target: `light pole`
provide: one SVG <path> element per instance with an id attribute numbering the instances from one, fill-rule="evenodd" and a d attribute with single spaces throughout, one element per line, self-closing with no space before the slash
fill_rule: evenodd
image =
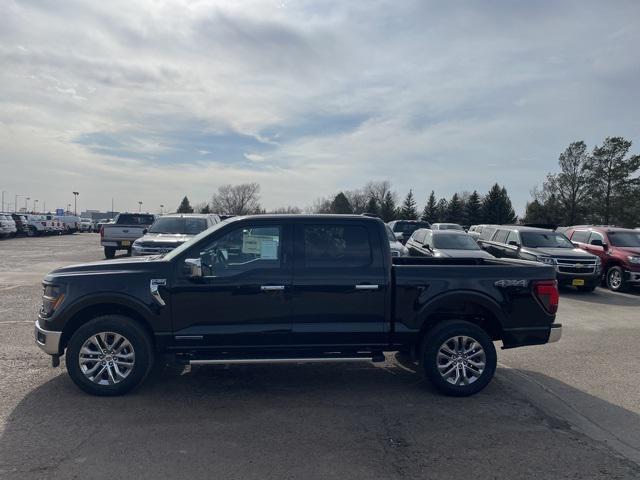
<path id="1" fill-rule="evenodd" d="M 7 192 L 3 190 L 2 191 L 1 193 L 2 197 L 2 204 L 1 204 L 2 206 L 0 210 L 0 212 L 4 211 L 4 194 Z"/>
<path id="2" fill-rule="evenodd" d="M 77 197 L 79 194 L 79 192 L 75 191 L 73 192 L 72 192 L 74 196 L 74 215 L 77 216 Z"/>
<path id="3" fill-rule="evenodd" d="M 139 212 L 141 212 L 141 209 L 143 202 L 141 201 L 138 202 L 139 206 Z"/>
<path id="4" fill-rule="evenodd" d="M 160 206 L 160 214 L 163 215 L 163 209 L 164 205 L 162 203 Z"/>
<path id="5" fill-rule="evenodd" d="M 28 202 L 30 199 L 30 197 L 25 197 L 25 213 L 27 213 L 28 209 Z"/>
<path id="6" fill-rule="evenodd" d="M 70 214 L 70 208 L 71 204 L 69 202 L 67 205 L 67 215 Z"/>
<path id="7" fill-rule="evenodd" d="M 37 210 L 37 205 L 38 201 L 39 200 L 35 199 L 33 205 L 33 210 L 34 212 L 32 213 L 36 214 L 38 213 Z"/>

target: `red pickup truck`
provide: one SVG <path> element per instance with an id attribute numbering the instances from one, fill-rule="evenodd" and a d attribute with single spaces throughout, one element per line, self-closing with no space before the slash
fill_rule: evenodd
<path id="1" fill-rule="evenodd" d="M 585 225 L 569 227 L 564 234 L 578 247 L 600 257 L 605 278 L 608 288 L 613 291 L 625 291 L 634 286 L 640 286 L 640 231 L 631 229 L 607 226 L 594 226 Z"/>

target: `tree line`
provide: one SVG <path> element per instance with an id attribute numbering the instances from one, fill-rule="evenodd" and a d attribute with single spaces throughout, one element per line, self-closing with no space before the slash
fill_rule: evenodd
<path id="1" fill-rule="evenodd" d="M 558 225 L 597 224 L 633 227 L 640 225 L 640 155 L 629 155 L 632 142 L 621 137 L 607 137 L 601 145 L 597 145 L 589 152 L 584 140 L 573 142 L 560 154 L 558 162 L 559 172 L 549 173 L 543 183 L 541 188 L 537 187 L 532 191 L 533 200 L 526 205 L 525 223 L 546 223 Z"/>
<path id="2" fill-rule="evenodd" d="M 542 186 L 532 189 L 533 199 L 527 203 L 525 216 L 519 220 L 525 223 L 562 225 L 591 224 L 612 224 L 631 227 L 640 225 L 640 155 L 628 155 L 632 142 L 620 137 L 609 137 L 589 152 L 584 141 L 573 142 L 558 156 L 559 171 L 547 174 Z M 424 220 L 431 223 L 442 222 L 465 225 L 484 224 L 510 224 L 518 221 L 506 188 L 496 183 L 484 194 L 474 191 L 455 192 L 450 198 L 438 198 L 433 190 L 420 208 L 411 188 L 399 202 L 399 194 L 392 189 L 391 181 L 369 181 L 361 188 L 340 191 L 326 197 L 316 199 L 312 205 L 303 209 L 296 206 L 289 206 L 267 211 L 260 204 L 260 184 L 221 185 L 209 201 L 192 207 L 186 195 L 177 209 L 177 213 L 214 213 L 232 215 L 275 213 L 294 213 L 374 214 L 386 222 L 398 219 Z"/>
<path id="3" fill-rule="evenodd" d="M 496 183 L 486 194 L 482 195 L 476 191 L 470 192 L 454 193 L 450 199 L 436 197 L 434 190 L 429 194 L 423 209 L 419 209 L 412 190 L 408 192 L 401 203 L 398 202 L 398 194 L 392 190 L 390 181 L 370 182 L 360 189 L 341 191 L 327 198 L 320 198 L 304 210 L 295 206 L 284 207 L 269 211 L 260 206 L 260 187 L 257 183 L 221 186 L 210 202 L 204 202 L 193 207 L 185 195 L 176 213 L 213 213 L 235 215 L 274 213 L 294 213 L 369 214 L 379 216 L 385 223 L 396 219 L 421 220 L 431 223 L 442 222 L 469 225 L 483 223 L 495 223 L 500 224 L 515 223 L 517 219 L 506 189 Z"/>

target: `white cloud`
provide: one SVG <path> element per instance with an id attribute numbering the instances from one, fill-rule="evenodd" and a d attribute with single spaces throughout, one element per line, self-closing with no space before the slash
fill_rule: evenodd
<path id="1" fill-rule="evenodd" d="M 207 199 L 219 184 L 255 181 L 262 183 L 263 203 L 268 207 L 311 204 L 315 197 L 358 186 L 371 179 L 390 179 L 402 195 L 411 187 L 420 200 L 432 189 L 447 197 L 457 190 L 487 190 L 495 180 L 505 184 L 521 211 L 533 185 L 555 166 L 558 153 L 571 141 L 584 138 L 591 146 L 607 135 L 622 135 L 638 141 L 640 98 L 636 95 L 640 65 L 635 49 L 640 39 L 635 23 L 640 7 L 636 2 L 618 2 L 615 9 L 598 2 L 477 3 L 473 2 L 331 2 L 233 1 L 212 3 L 196 1 L 124 1 L 8 3 L 0 20 L 0 159 L 3 172 L 0 188 L 46 199 L 50 208 L 67 204 L 72 190 L 81 190 L 80 204 L 89 208 L 108 208 L 114 195 L 117 208 L 136 208 L 139 199 L 147 206 L 177 203 L 186 192 L 194 202 Z"/>

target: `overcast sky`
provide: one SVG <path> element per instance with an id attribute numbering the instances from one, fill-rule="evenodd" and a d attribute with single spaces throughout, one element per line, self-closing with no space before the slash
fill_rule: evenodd
<path id="1" fill-rule="evenodd" d="M 46 202 L 47 210 L 73 203 L 72 190 L 80 191 L 79 208 L 109 209 L 114 196 L 116 210 L 137 210 L 139 200 L 145 209 L 157 212 L 161 203 L 174 210 L 185 193 L 194 204 L 209 199 L 219 184 L 259 181 L 264 207 L 309 206 L 314 198 L 361 186 L 369 180 L 389 179 L 402 198 L 412 187 L 421 207 L 432 188 L 439 197 L 474 188 L 484 193 L 496 180 L 507 187 L 518 213 L 522 214 L 531 188 L 556 166 L 558 154 L 573 140 L 585 140 L 590 148 L 608 135 L 622 135 L 640 145 L 640 1 L 468 1 L 218 1 L 0 1 L 0 190 L 6 190 L 5 202 L 12 202 L 16 193 Z"/>

